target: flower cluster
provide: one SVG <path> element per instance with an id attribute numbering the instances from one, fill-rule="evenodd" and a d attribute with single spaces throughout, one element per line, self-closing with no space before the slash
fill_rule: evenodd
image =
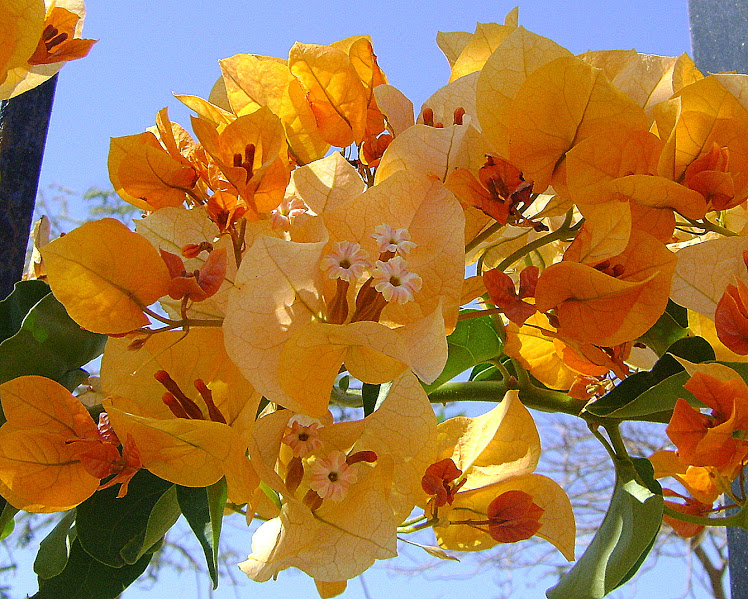
<path id="1" fill-rule="evenodd" d="M 183 489 L 208 489 L 215 513 L 225 507 L 262 520 L 242 569 L 253 580 L 265 581 L 292 566 L 314 578 L 322 596 L 331 598 L 376 561 L 396 556 L 398 536 L 432 527 L 439 546 L 429 552 L 482 550 L 536 536 L 551 542 L 568 560 L 574 559 L 575 527 L 571 502 L 559 484 L 539 473 L 540 441 L 529 407 L 583 417 L 611 455 L 617 478 L 612 501 L 596 541 L 560 585 L 578 592 L 591 568 L 606 572 L 605 594 L 629 578 L 652 545 L 664 516 L 684 535 L 710 524 L 711 506 L 748 461 L 745 371 L 707 362 L 715 358 L 745 361 L 748 319 L 745 263 L 748 249 L 748 75 L 701 73 L 688 56 L 663 57 L 621 51 L 573 53 L 518 25 L 516 9 L 500 24 L 480 24 L 474 33 L 441 33 L 438 40 L 451 66 L 451 79 L 414 114 L 411 102 L 387 80 L 368 36 L 354 36 L 327 46 L 296 43 L 284 59 L 242 53 L 220 61 L 221 79 L 208 98 L 177 95 L 194 113 L 190 133 L 159 110 L 154 129 L 112 139 L 109 156 L 110 181 L 121 198 L 144 212 L 134 232 L 112 218 L 86 224 L 41 249 L 46 274 L 54 295 L 81 329 L 109 336 L 101 365 L 102 423 L 98 428 L 79 401 L 59 385 L 41 377 L 20 377 L 0 386 L 6 422 L 0 429 L 0 492 L 15 508 L 44 512 L 70 509 L 114 484 L 126 499 L 147 475 Z M 657 452 L 646 466 L 629 455 L 617 424 L 629 418 L 670 422 L 665 432 L 678 451 Z M 83 53 L 83 43 L 57 23 L 59 3 L 28 64 L 36 65 Z M 481 417 L 455 416 L 438 423 L 431 404 L 467 399 L 492 401 L 496 406 Z M 674 476 L 689 495 L 657 486 L 661 476 Z M 16 54 L 1 73 L 10 82 L 23 61 Z M 471 367 L 470 382 L 449 382 Z M 668 352 L 701 360 L 678 362 Z M 685 504 L 665 502 L 664 497 L 684 497 Z M 741 510 L 747 498 L 731 494 Z"/>

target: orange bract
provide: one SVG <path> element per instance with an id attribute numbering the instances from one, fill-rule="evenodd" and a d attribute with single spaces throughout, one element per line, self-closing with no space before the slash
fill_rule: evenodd
<path id="1" fill-rule="evenodd" d="M 99 430 L 84 406 L 63 387 L 50 379 L 37 376 L 23 376 L 0 385 L 0 396 L 7 421 L 0 429 L 0 492 L 17 509 L 43 513 L 69 510 L 90 497 L 99 487 L 99 479 L 117 472 L 118 478 L 107 485 L 123 482 L 121 495 L 126 494 L 128 481 L 139 467 L 137 459 L 130 461 L 127 471 L 120 467 L 120 455 L 116 448 L 117 438 L 107 441 L 100 436 Z M 137 450 L 130 445 L 126 456 L 133 456 Z"/>
<path id="2" fill-rule="evenodd" d="M 712 466 L 731 478 L 748 455 L 748 442 L 735 436 L 736 431 L 748 430 L 748 386 L 735 372 L 735 378 L 726 379 L 730 371 L 727 367 L 722 367 L 727 374 L 717 378 L 706 372 L 697 369 L 684 387 L 712 410 L 710 415 L 704 414 L 692 407 L 683 399 L 678 400 L 666 432 L 678 449 L 678 455 L 685 464 L 697 466 Z"/>

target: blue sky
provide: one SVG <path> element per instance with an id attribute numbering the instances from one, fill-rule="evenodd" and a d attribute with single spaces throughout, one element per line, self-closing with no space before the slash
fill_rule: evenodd
<path id="1" fill-rule="evenodd" d="M 516 1 L 494 0 L 488 2 L 375 0 L 369 2 L 332 0 L 321 1 L 247 0 L 89 0 L 84 36 L 101 39 L 88 58 L 66 66 L 61 72 L 40 183 L 41 190 L 55 183 L 81 193 L 90 187 L 108 188 L 107 159 L 109 137 L 136 134 L 153 125 L 156 111 L 168 105 L 172 119 L 188 126 L 189 112 L 172 96 L 172 92 L 206 96 L 219 75 L 218 60 L 240 52 L 285 57 L 293 42 L 328 43 L 362 32 L 372 36 L 378 58 L 390 81 L 412 99 L 416 107 L 448 80 L 448 63 L 434 42 L 437 31 L 473 31 L 476 22 L 501 22 Z M 537 0 L 520 5 L 520 24 L 577 52 L 593 49 L 636 49 L 645 53 L 677 55 L 690 49 L 686 0 L 565 1 Z M 471 595 L 493 597 L 494 582 L 502 573 L 485 569 L 475 577 L 444 580 L 459 575 L 460 565 L 448 565 L 419 578 L 395 574 L 385 563 L 364 575 L 372 599 L 431 598 Z M 275 582 L 243 587 L 237 596 L 229 586 L 222 587 L 213 597 L 315 597 L 314 585 L 304 575 L 285 573 Z M 179 593 L 181 599 L 208 598 L 205 583 L 200 594 L 190 573 L 178 577 L 167 573 L 152 592 L 130 589 L 123 595 L 128 599 Z M 671 588 L 672 576 L 662 576 L 663 571 L 675 572 L 672 561 L 641 578 L 630 597 L 681 596 L 685 587 Z M 28 563 L 24 564 L 25 575 L 15 578 L 18 594 L 35 589 Z M 414 569 L 416 550 L 409 550 L 393 564 L 399 568 Z M 352 581 L 344 599 L 365 598 L 359 581 Z M 231 532 L 235 539 L 249 550 L 249 535 L 247 531 Z M 547 584 L 512 597 L 540 597 Z M 467 575 L 476 571 L 472 561 L 461 569 Z"/>

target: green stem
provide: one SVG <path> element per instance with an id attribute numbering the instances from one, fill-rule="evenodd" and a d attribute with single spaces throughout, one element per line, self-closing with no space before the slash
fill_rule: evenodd
<path id="1" fill-rule="evenodd" d="M 501 229 L 504 225 L 499 222 L 497 222 L 485 229 L 480 233 L 472 240 L 466 244 L 465 249 L 466 254 L 473 250 L 482 242 Z"/>
<path id="2" fill-rule="evenodd" d="M 422 530 L 431 527 L 438 522 L 438 518 L 434 518 L 418 524 L 411 526 L 401 526 L 397 527 L 397 534 L 408 534 Z"/>
<path id="3" fill-rule="evenodd" d="M 692 226 L 706 231 L 718 233 L 724 236 L 738 236 L 739 234 L 710 221 L 706 217 L 700 221 L 687 218 L 686 219 Z"/>
<path id="4" fill-rule="evenodd" d="M 503 381 L 482 381 L 454 382 L 446 383 L 430 393 L 429 398 L 432 403 L 443 403 L 459 401 L 483 401 L 496 403 L 501 401 L 510 387 Z M 525 388 L 520 384 L 519 395 L 520 399 L 525 406 L 542 411 L 566 413 L 577 417 L 586 404 L 585 401 L 572 398 L 564 393 L 550 390 L 540 389 L 531 385 Z"/>
<path id="5" fill-rule="evenodd" d="M 572 226 L 570 225 L 572 217 L 571 209 L 567 214 L 564 222 L 560 228 L 553 232 L 539 238 L 529 243 L 511 254 L 500 263 L 496 268 L 503 271 L 526 255 L 552 242 L 566 238 L 571 233 L 576 233 L 584 222 L 584 218 Z"/>
<path id="6" fill-rule="evenodd" d="M 665 504 L 663 507 L 663 514 L 675 519 L 695 524 L 706 526 L 730 526 L 744 528 L 744 523 L 745 517 L 742 510 L 736 514 L 727 517 L 713 518 L 702 517 L 683 513 Z"/>
<path id="7" fill-rule="evenodd" d="M 499 370 L 502 375 L 504 381 L 508 382 L 512 378 L 509 372 L 504 365 L 499 359 L 493 359 L 495 360 L 490 360 L 491 364 L 492 364 Z"/>
<path id="8" fill-rule="evenodd" d="M 426 520 L 427 518 L 425 514 L 422 515 L 405 521 L 401 524 L 401 527 L 408 527 L 414 525 L 418 523 Z"/>
<path id="9" fill-rule="evenodd" d="M 630 458 L 626 447 L 617 424 L 602 425 L 608 434 L 611 443 L 616 457 L 621 460 L 630 460 Z"/>

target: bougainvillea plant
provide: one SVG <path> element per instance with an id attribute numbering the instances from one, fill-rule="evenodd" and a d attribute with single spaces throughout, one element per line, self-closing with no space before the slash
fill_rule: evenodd
<path id="1" fill-rule="evenodd" d="M 16 512 L 67 512 L 39 550 L 37 599 L 56 597 L 94 574 L 100 583 L 80 597 L 114 598 L 143 572 L 170 527 L 183 514 L 201 543 L 213 582 L 218 585 L 217 552 L 223 514 L 261 520 L 240 570 L 263 582 L 294 566 L 314 579 L 321 597 L 334 597 L 377 560 L 395 557 L 399 537 L 433 528 L 431 555 L 448 556 L 541 536 L 571 562 L 576 558 L 574 510 L 562 486 L 537 471 L 542 445 L 529 407 L 584 420 L 609 454 L 616 479 L 609 508 L 594 540 L 547 595 L 551 598 L 601 598 L 634 576 L 665 520 L 683 537 L 709 526 L 748 527 L 748 498 L 742 484 L 748 441 L 748 75 L 701 73 L 688 56 L 664 57 L 617 50 L 574 54 L 519 25 L 516 8 L 501 24 L 478 24 L 475 33 L 439 33 L 436 40 L 451 65 L 451 78 L 418 109 L 386 78 L 367 35 L 327 45 L 295 43 L 286 59 L 240 53 L 220 61 L 221 76 L 208 97 L 178 96 L 194 113 L 189 131 L 158 110 L 154 128 L 111 140 L 108 171 L 117 194 L 143 212 L 133 230 L 112 218 L 91 222 L 42 247 L 31 277 L 0 303 L 0 396 L 4 416 L 0 434 L 1 525 L 8 535 Z M 81 39 L 79 3 L 2 2 L 1 89 L 7 98 L 37 84 L 66 60 L 84 55 L 93 42 Z M 660 421 L 663 449 L 651 456 L 632 456 L 618 426 L 625 421 Z M 432 405 L 480 399 L 495 404 L 486 414 L 437 420 Z M 82 366 L 103 353 L 96 393 Z M 335 421 L 339 404 L 358 407 L 360 418 Z"/>

